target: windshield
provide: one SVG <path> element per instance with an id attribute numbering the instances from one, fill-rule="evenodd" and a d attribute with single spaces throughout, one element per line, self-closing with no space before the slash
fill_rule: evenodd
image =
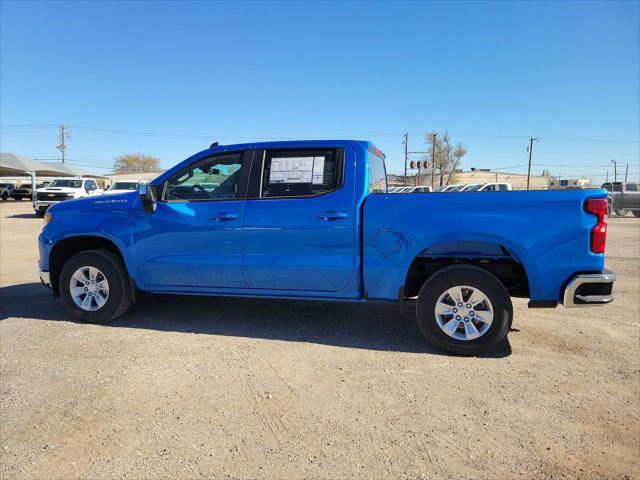
<path id="1" fill-rule="evenodd" d="M 123 190 L 138 190 L 140 186 L 141 185 L 137 182 L 115 182 L 111 188 L 111 189 L 116 190 L 114 189 Z"/>
<path id="2" fill-rule="evenodd" d="M 21 184 L 19 188 L 23 189 L 27 189 L 31 188 L 31 184 Z"/>
<path id="3" fill-rule="evenodd" d="M 74 180 L 56 179 L 51 182 L 48 186 L 49 187 L 54 187 L 75 188 L 80 188 L 82 184 L 82 180 Z"/>

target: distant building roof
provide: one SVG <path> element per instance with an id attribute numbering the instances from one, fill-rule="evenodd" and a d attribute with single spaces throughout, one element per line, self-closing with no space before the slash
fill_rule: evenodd
<path id="1" fill-rule="evenodd" d="M 37 175 L 46 176 L 68 176 L 69 174 L 65 171 L 58 168 L 54 165 L 47 165 L 41 162 L 24 157 L 19 156 L 12 153 L 0 153 L 0 176 L 21 176 L 28 175 L 33 172 Z"/>

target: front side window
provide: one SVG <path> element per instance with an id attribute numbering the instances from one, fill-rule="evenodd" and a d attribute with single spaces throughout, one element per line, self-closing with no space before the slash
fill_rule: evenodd
<path id="1" fill-rule="evenodd" d="M 368 170 L 369 174 L 369 193 L 387 193 L 387 187 L 386 172 L 383 154 L 377 148 L 373 147 L 369 149 L 368 161 L 369 160 Z"/>
<path id="2" fill-rule="evenodd" d="M 626 184 L 626 191 L 631 191 L 635 192 L 638 191 L 638 184 L 633 183 L 630 183 Z"/>
<path id="3" fill-rule="evenodd" d="M 499 186 L 499 190 L 502 191 L 508 191 L 507 185 L 501 184 Z"/>
<path id="4" fill-rule="evenodd" d="M 242 152 L 235 152 L 206 158 L 197 162 L 186 169 L 179 172 L 167 180 L 165 191 L 165 199 L 171 201 L 185 200 L 190 201 L 200 201 L 238 198 L 240 194 L 238 190 L 242 164 Z"/>
<path id="5" fill-rule="evenodd" d="M 613 184 L 613 191 L 616 192 L 622 192 L 622 185 L 620 184 Z"/>
<path id="6" fill-rule="evenodd" d="M 82 184 L 82 180 L 68 180 L 56 179 L 51 182 L 48 186 L 49 187 L 68 188 L 81 188 Z"/>
<path id="7" fill-rule="evenodd" d="M 87 191 L 91 191 L 96 190 L 97 186 L 95 182 L 92 180 L 87 180 L 85 183 L 85 188 Z"/>
<path id="8" fill-rule="evenodd" d="M 262 167 L 259 194 L 260 198 L 294 197 L 315 196 L 337 189 L 341 182 L 342 170 L 342 150 L 266 150 Z"/>

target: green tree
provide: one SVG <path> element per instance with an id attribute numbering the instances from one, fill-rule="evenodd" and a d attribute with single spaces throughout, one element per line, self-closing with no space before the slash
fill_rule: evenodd
<path id="1" fill-rule="evenodd" d="M 157 158 L 149 155 L 137 154 L 123 154 L 114 159 L 114 171 L 117 173 L 129 173 L 146 172 L 158 170 L 160 165 L 160 160 Z"/>

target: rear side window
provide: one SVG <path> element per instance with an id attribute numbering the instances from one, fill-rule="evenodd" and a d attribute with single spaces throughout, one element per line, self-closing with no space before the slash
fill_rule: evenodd
<path id="1" fill-rule="evenodd" d="M 632 191 L 634 192 L 638 191 L 638 184 L 630 183 L 629 182 L 626 186 L 626 190 L 628 191 Z"/>
<path id="2" fill-rule="evenodd" d="M 372 147 L 369 149 L 368 162 L 369 186 L 369 193 L 387 193 L 387 185 L 386 172 L 383 154 L 376 147 Z"/>
<path id="3" fill-rule="evenodd" d="M 289 150 L 265 150 L 259 186 L 259 198 L 304 197 L 315 196 L 327 193 L 339 188 L 342 179 L 343 161 L 343 151 L 339 149 L 299 150 L 287 149 Z"/>

